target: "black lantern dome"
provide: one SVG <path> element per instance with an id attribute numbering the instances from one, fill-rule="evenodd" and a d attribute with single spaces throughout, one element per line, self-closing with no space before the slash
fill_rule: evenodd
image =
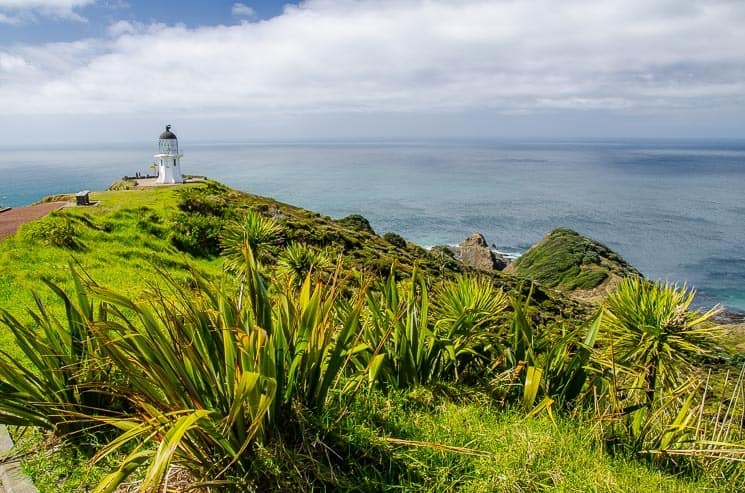
<path id="1" fill-rule="evenodd" d="M 162 154 L 178 154 L 178 142 L 177 138 L 175 134 L 171 132 L 171 125 L 166 125 L 165 131 L 160 134 L 159 139 L 159 152 Z"/>

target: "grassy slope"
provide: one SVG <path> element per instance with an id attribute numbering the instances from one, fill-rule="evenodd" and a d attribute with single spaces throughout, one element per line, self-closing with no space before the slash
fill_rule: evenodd
<path id="1" fill-rule="evenodd" d="M 513 492 L 536 491 L 668 491 L 672 492 L 701 491 L 710 486 L 693 478 L 676 478 L 649 467 L 642 463 L 618 456 L 611 457 L 590 444 L 597 429 L 558 417 L 554 423 L 546 416 L 526 420 L 521 413 L 495 408 L 485 396 L 468 396 L 465 400 L 439 397 L 429 389 L 417 389 L 411 392 L 383 396 L 374 394 L 368 399 L 360 400 L 353 410 L 355 422 L 376 423 L 374 431 L 380 434 L 435 444 L 445 444 L 485 452 L 479 457 L 444 453 L 428 447 L 398 448 L 396 457 L 408 464 L 409 474 L 420 476 L 421 491 Z"/>
<path id="2" fill-rule="evenodd" d="M 417 447 L 396 447 L 385 444 L 392 461 L 403 462 L 405 474 L 381 479 L 391 485 L 400 482 L 405 490 L 446 491 L 456 486 L 466 491 L 531 491 L 549 486 L 565 491 L 701 491 L 703 485 L 689 479 L 676 479 L 622 458 L 612 458 L 587 445 L 588 431 L 569 421 L 524 420 L 518 413 L 497 411 L 480 398 L 472 401 L 425 397 L 431 391 L 424 389 L 425 398 L 410 394 L 384 396 L 377 394 L 359 400 L 343 423 L 351 440 L 358 440 L 363 449 L 379 435 L 479 449 L 490 454 L 486 457 L 470 457 Z M 96 192 L 91 199 L 101 202 L 97 207 L 68 209 L 60 213 L 72 220 L 81 248 L 75 252 L 30 241 L 21 233 L 4 241 L 0 253 L 0 305 L 19 315 L 32 303 L 30 289 L 40 290 L 42 275 L 69 287 L 68 262 L 75 258 L 98 283 L 139 294 L 145 282 L 156 279 L 152 261 L 163 264 L 176 274 L 190 265 L 211 273 L 218 273 L 221 267 L 220 259 L 196 259 L 175 250 L 167 240 L 168 224 L 176 209 L 178 196 L 174 187 L 136 191 Z M 275 217 L 284 227 L 287 241 L 302 241 L 344 251 L 348 267 L 385 271 L 394 262 L 399 272 L 407 272 L 416 260 L 433 276 L 453 272 L 450 262 L 414 246 L 400 248 L 369 232 L 346 228 L 329 218 L 258 196 L 229 192 L 234 207 L 255 208 Z M 89 472 L 84 458 L 70 459 L 66 451 L 50 453 L 36 451 L 25 464 L 43 491 L 72 491 L 99 475 L 96 470 Z M 549 289 L 534 292 L 543 317 L 554 318 L 561 312 L 571 317 L 582 315 L 583 308 Z M 521 283 L 512 276 L 495 274 L 494 282 L 510 290 Z M 0 327 L 0 347 L 14 352 L 8 333 Z M 363 490 L 368 470 L 362 469 L 358 480 Z M 44 300 L 48 291 L 41 289 Z"/>
<path id="3" fill-rule="evenodd" d="M 363 224 L 354 216 L 337 220 L 300 208 L 278 202 L 272 199 L 245 193 L 236 193 L 233 200 L 242 207 L 256 209 L 277 219 L 284 229 L 287 242 L 296 241 L 322 247 L 330 247 L 336 253 L 343 253 L 346 268 L 373 271 L 386 275 L 392 265 L 398 273 L 409 273 L 416 262 L 420 269 L 427 273 L 433 283 L 444 276 L 451 276 L 456 272 L 469 270 L 439 250 L 429 252 L 418 246 L 410 243 L 405 247 L 396 246 L 368 230 L 369 225 Z M 586 318 L 591 308 L 549 287 L 535 285 L 532 291 L 532 300 L 537 309 L 536 313 L 537 321 Z M 531 289 L 530 281 L 496 271 L 487 273 L 473 271 L 479 275 L 489 276 L 497 287 L 503 288 L 505 292 L 519 291 L 526 296 Z"/>
<path id="4" fill-rule="evenodd" d="M 92 194 L 92 199 L 99 202 L 98 206 L 83 208 L 67 208 L 52 215 L 71 219 L 80 248 L 73 250 L 55 247 L 28 238 L 28 233 L 36 227 L 34 223 L 24 225 L 17 234 L 2 241 L 0 258 L 0 306 L 23 318 L 26 309 L 34 304 L 30 290 L 36 290 L 44 301 L 52 300 L 51 292 L 39 281 L 44 276 L 68 288 L 72 286 L 69 274 L 69 263 L 79 263 L 97 282 L 133 293 L 141 292 L 146 283 L 156 278 L 154 264 L 166 267 L 175 274 L 194 262 L 192 258 L 174 249 L 167 239 L 167 221 L 176 208 L 177 196 L 172 187 L 128 192 L 97 192 Z M 218 272 L 220 268 L 219 260 L 199 261 L 199 268 L 208 272 Z M 7 331 L 0 329 L 0 347 L 12 348 Z M 137 222 L 147 217 L 150 221 L 157 222 L 155 228 L 146 228 Z"/>
<path id="5" fill-rule="evenodd" d="M 605 246 L 566 228 L 556 228 L 530 249 L 508 268 L 509 272 L 538 281 L 546 286 L 566 291 L 581 290 L 588 291 L 597 288 L 614 277 L 624 277 L 640 274 L 636 269 L 617 254 Z"/>
<path id="6" fill-rule="evenodd" d="M 337 470 L 325 472 L 338 482 L 330 490 L 343 491 L 492 492 L 518 493 L 540 491 L 585 492 L 671 492 L 731 491 L 726 484 L 714 485 L 701 479 L 671 475 L 637 460 L 621 456 L 611 456 L 591 444 L 597 430 L 575 421 L 559 418 L 553 423 L 547 416 L 525 419 L 523 413 L 495 408 L 484 396 L 439 397 L 429 389 L 421 388 L 412 391 L 384 394 L 377 392 L 357 398 L 340 425 L 343 431 L 335 440 L 325 437 L 315 445 L 327 448 L 329 454 L 338 454 Z M 102 478 L 102 470 L 88 466 L 84 455 L 73 456 L 66 450 L 39 452 L 34 449 L 36 437 L 32 436 L 25 443 L 32 453 L 24 462 L 25 469 L 34 479 L 41 493 L 56 493 L 62 491 L 85 491 Z M 318 464 L 292 456 L 292 462 L 277 463 L 278 453 L 268 454 L 260 467 L 275 471 L 276 483 L 255 485 L 258 491 L 303 491 L 308 488 L 297 477 Z M 443 451 L 441 445 L 481 452 L 478 456 Z M 406 446 L 389 442 L 386 438 L 409 441 Z"/>

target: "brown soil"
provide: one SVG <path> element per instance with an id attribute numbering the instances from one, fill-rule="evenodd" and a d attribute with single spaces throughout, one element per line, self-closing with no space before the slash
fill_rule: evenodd
<path id="1" fill-rule="evenodd" d="M 19 227 L 27 222 L 37 219 L 46 215 L 52 211 L 60 209 L 69 203 L 60 201 L 44 203 L 25 207 L 14 208 L 0 213 L 0 240 L 15 233 Z"/>

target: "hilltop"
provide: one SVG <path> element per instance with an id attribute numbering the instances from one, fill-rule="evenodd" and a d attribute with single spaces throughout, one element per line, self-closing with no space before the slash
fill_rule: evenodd
<path id="1" fill-rule="evenodd" d="M 507 267 L 506 272 L 532 279 L 547 287 L 571 293 L 577 297 L 596 300 L 600 299 L 622 279 L 628 277 L 642 277 L 641 273 L 619 255 L 604 245 L 567 228 L 557 228 L 549 233 L 540 241 Z"/>

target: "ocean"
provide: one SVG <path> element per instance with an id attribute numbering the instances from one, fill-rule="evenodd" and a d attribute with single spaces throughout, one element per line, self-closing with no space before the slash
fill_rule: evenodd
<path id="1" fill-rule="evenodd" d="M 466 140 L 418 141 L 190 143 L 181 139 L 183 173 L 209 176 L 234 188 L 269 197 L 338 218 L 356 212 L 368 218 L 377 233 L 395 232 L 420 245 L 456 244 L 474 231 L 482 232 L 496 251 L 519 254 L 557 226 L 569 227 L 611 247 L 651 278 L 687 284 L 697 289 L 700 307 L 721 303 L 730 310 L 745 311 L 745 141 L 673 141 L 639 140 L 546 141 Z M 49 194 L 103 189 L 121 176 L 147 172 L 158 142 L 58 147 L 0 147 L 0 205 L 19 207 Z"/>

